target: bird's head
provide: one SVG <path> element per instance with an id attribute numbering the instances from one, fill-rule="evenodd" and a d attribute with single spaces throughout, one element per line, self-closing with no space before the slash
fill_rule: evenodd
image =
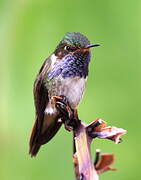
<path id="1" fill-rule="evenodd" d="M 61 59 L 65 56 L 69 54 L 75 54 L 83 52 L 90 52 L 90 49 L 93 47 L 99 46 L 99 44 L 90 44 L 90 42 L 87 37 L 78 32 L 73 32 L 69 33 L 66 33 L 62 40 L 61 40 L 59 44 L 56 48 L 54 54 L 60 59 Z"/>

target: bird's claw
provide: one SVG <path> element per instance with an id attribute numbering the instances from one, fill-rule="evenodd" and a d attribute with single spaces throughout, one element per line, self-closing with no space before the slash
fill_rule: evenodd
<path id="1" fill-rule="evenodd" d="M 70 118 L 70 112 L 68 110 L 67 106 L 63 103 L 59 101 L 57 102 L 56 103 L 57 110 L 58 108 L 60 112 L 64 115 L 66 116 L 64 117 Z"/>
<path id="2" fill-rule="evenodd" d="M 67 123 L 67 119 L 64 124 L 65 129 L 68 131 L 73 131 L 73 126 L 71 126 Z"/>
<path id="3" fill-rule="evenodd" d="M 66 97 L 62 95 L 59 97 L 63 100 L 60 101 L 64 103 L 64 104 L 69 106 L 69 103 Z"/>
<path id="4" fill-rule="evenodd" d="M 77 116 L 77 113 L 75 112 L 78 112 L 72 109 L 71 108 L 67 99 L 65 96 L 53 96 L 52 99 L 53 97 L 56 101 L 56 105 L 57 109 L 61 112 L 62 116 L 61 118 L 64 123 L 65 129 L 69 131 L 71 131 L 75 129 L 80 121 Z"/>
<path id="5" fill-rule="evenodd" d="M 69 103 L 66 97 L 62 95 L 60 96 L 54 96 L 52 97 L 56 99 L 56 105 L 57 107 L 63 115 L 66 115 L 64 116 L 68 118 L 66 119 L 72 119 L 73 115 L 73 111 L 70 107 Z"/>
<path id="6" fill-rule="evenodd" d="M 52 95 L 51 100 L 55 100 L 57 103 L 58 100 L 62 100 L 62 97 L 60 96 L 53 96 Z"/>

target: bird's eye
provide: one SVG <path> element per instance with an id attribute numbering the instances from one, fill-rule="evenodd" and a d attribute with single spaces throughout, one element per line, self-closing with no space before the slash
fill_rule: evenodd
<path id="1" fill-rule="evenodd" d="M 74 52 L 76 49 L 69 46 L 65 46 L 64 49 L 70 52 Z"/>

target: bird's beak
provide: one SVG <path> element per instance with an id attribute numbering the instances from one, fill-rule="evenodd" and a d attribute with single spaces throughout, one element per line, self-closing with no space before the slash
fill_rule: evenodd
<path id="1" fill-rule="evenodd" d="M 87 45 L 86 48 L 90 48 L 100 46 L 100 44 L 89 44 L 91 45 Z"/>

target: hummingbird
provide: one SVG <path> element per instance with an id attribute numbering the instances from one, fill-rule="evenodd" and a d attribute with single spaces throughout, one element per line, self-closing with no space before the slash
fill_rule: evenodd
<path id="1" fill-rule="evenodd" d="M 91 57 L 91 48 L 94 47 L 99 46 L 99 44 L 91 44 L 87 37 L 82 34 L 78 32 L 69 32 L 71 33 L 66 33 L 52 54 L 46 59 L 41 67 L 34 83 L 34 91 L 33 89 L 34 96 L 35 108 L 36 114 L 35 112 L 36 119 L 32 131 L 29 144 L 30 146 L 29 155 L 30 153 L 31 157 L 36 156 L 41 146 L 45 144 L 52 139 L 62 125 L 61 116 L 60 111 L 56 108 L 55 103 L 55 99 L 52 97 L 65 97 L 71 109 L 75 111 L 81 100 L 86 86 L 86 80 L 87 82 L 89 64 Z"/>

